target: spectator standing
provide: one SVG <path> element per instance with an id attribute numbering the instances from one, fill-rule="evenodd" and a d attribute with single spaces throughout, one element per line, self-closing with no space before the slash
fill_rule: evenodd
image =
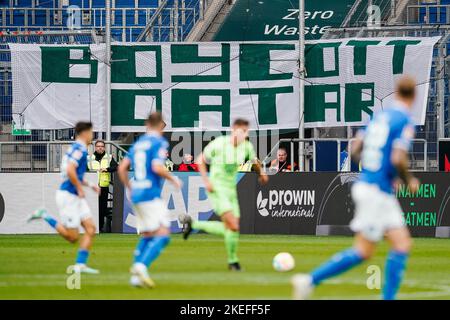
<path id="1" fill-rule="evenodd" d="M 282 147 L 278 149 L 277 154 L 277 159 L 274 159 L 271 163 L 270 170 L 278 173 L 281 172 L 287 172 L 292 171 L 292 167 L 291 164 L 289 164 L 287 160 L 288 156 L 287 152 L 285 148 Z M 298 171 L 299 169 L 298 165 L 294 161 L 293 166 L 294 166 L 293 171 Z"/>
<path id="2" fill-rule="evenodd" d="M 193 162 L 194 158 L 193 155 L 189 154 L 184 154 L 183 159 L 183 163 L 179 165 L 178 170 L 178 171 L 185 172 L 198 172 L 198 166 L 197 164 Z"/>
<path id="3" fill-rule="evenodd" d="M 105 143 L 103 140 L 97 140 L 95 144 L 95 150 L 93 154 L 88 157 L 88 167 L 90 171 L 94 171 L 98 173 L 98 185 L 101 191 L 99 195 L 99 228 L 100 232 L 104 232 L 105 220 L 108 214 L 108 203 L 109 187 L 112 181 L 111 176 L 112 173 L 117 171 L 117 167 L 118 165 L 111 155 L 106 152 Z"/>
<path id="4" fill-rule="evenodd" d="M 175 167 L 174 163 L 173 163 L 169 157 L 169 153 L 167 150 L 166 155 L 165 166 L 167 170 L 171 172 L 174 171 Z"/>

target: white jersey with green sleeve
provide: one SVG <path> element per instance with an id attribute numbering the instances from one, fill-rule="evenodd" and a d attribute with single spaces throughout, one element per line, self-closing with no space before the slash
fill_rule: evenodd
<path id="1" fill-rule="evenodd" d="M 206 146 L 203 153 L 205 158 L 210 165 L 210 180 L 214 187 L 235 188 L 236 186 L 236 176 L 240 165 L 246 162 L 246 161 L 255 159 L 256 155 L 252 143 L 247 140 L 236 146 L 232 145 L 231 136 L 226 135 L 217 138 Z"/>

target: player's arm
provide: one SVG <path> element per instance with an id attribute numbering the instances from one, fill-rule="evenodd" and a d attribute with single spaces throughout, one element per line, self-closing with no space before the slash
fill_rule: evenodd
<path id="1" fill-rule="evenodd" d="M 251 143 L 247 141 L 246 150 L 246 158 L 251 160 L 252 162 L 252 170 L 256 172 L 258 175 L 258 179 L 260 184 L 266 184 L 268 181 L 268 177 L 264 170 L 263 170 L 261 161 L 257 158 L 256 153 Z"/>
<path id="2" fill-rule="evenodd" d="M 267 174 L 263 170 L 261 161 L 257 158 L 255 157 L 253 161 L 252 168 L 252 170 L 256 172 L 258 175 L 260 184 L 265 184 L 268 182 L 268 178 Z"/>
<path id="3" fill-rule="evenodd" d="M 354 162 L 359 163 L 361 160 L 361 156 L 363 148 L 363 143 L 364 131 L 358 131 L 358 132 L 355 137 L 351 142 L 351 148 L 350 153 L 351 151 L 351 158 Z"/>
<path id="4" fill-rule="evenodd" d="M 163 142 L 158 149 L 157 153 L 155 154 L 151 164 L 152 170 L 156 175 L 160 176 L 160 177 L 169 181 L 179 189 L 182 185 L 180 180 L 169 172 L 166 167 L 165 164 L 166 159 L 167 161 L 168 146 L 167 142 Z"/>
<path id="5" fill-rule="evenodd" d="M 78 163 L 71 161 L 67 164 L 67 175 L 69 179 L 69 180 L 75 187 L 77 191 L 79 197 L 84 198 L 85 195 L 82 187 L 82 183 L 78 178 L 76 170 L 77 169 Z"/>
<path id="6" fill-rule="evenodd" d="M 121 162 L 118 168 L 118 175 L 120 180 L 124 185 L 128 190 L 130 188 L 129 171 L 131 165 L 131 161 L 130 159 L 126 157 Z"/>
<path id="7" fill-rule="evenodd" d="M 167 170 L 163 163 L 159 162 L 153 162 L 152 164 L 152 168 L 153 172 L 162 178 L 168 180 L 178 188 L 181 188 L 181 183 L 179 179 L 178 179 Z"/>
<path id="8" fill-rule="evenodd" d="M 418 188 L 420 183 L 418 179 L 413 176 L 409 170 L 409 162 L 408 151 L 410 146 L 410 142 L 414 134 L 414 129 L 410 127 L 406 127 L 403 131 L 400 137 L 395 140 L 393 146 L 391 157 L 391 162 L 397 170 L 398 175 L 403 182 L 410 188 L 411 192 L 416 192 Z"/>
<path id="9" fill-rule="evenodd" d="M 82 185 L 86 186 L 90 188 L 95 192 L 98 194 L 100 194 L 101 189 L 100 188 L 98 185 L 90 182 L 85 179 L 82 181 Z"/>
<path id="10" fill-rule="evenodd" d="M 213 192 L 214 190 L 212 185 L 209 179 L 207 169 L 207 165 L 206 167 L 207 160 L 204 154 L 204 152 L 201 152 L 198 156 L 195 161 L 198 166 L 198 169 L 201 176 L 204 182 L 206 188 L 208 192 Z"/>
<path id="11" fill-rule="evenodd" d="M 408 155 L 407 151 L 404 150 L 399 148 L 394 148 L 391 156 L 392 164 L 396 167 L 399 177 L 408 185 L 413 176 L 412 175 L 409 171 L 408 168 Z"/>

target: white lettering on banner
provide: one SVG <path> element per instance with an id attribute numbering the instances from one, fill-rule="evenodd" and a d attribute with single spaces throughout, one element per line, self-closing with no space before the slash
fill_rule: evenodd
<path id="1" fill-rule="evenodd" d="M 318 19 L 322 19 L 324 20 L 329 19 L 334 15 L 334 11 L 330 10 L 325 10 L 327 11 L 315 11 L 313 12 L 309 11 L 305 11 L 304 15 L 306 20 L 307 19 L 312 19 L 310 20 Z M 286 9 L 289 13 L 281 19 L 286 20 L 298 20 L 299 10 L 300 9 Z"/>
<path id="2" fill-rule="evenodd" d="M 275 206 L 284 204 L 289 206 L 290 205 L 314 205 L 315 195 L 315 190 L 269 190 L 269 209 L 271 209 Z"/>
<path id="3" fill-rule="evenodd" d="M 269 190 L 269 199 L 263 198 L 262 191 L 259 192 L 257 198 L 257 208 L 262 217 L 270 216 L 278 218 L 295 217 L 314 218 L 315 198 L 315 190 Z"/>

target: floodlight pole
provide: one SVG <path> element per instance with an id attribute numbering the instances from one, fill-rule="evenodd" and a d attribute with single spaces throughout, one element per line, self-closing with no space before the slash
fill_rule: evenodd
<path id="1" fill-rule="evenodd" d="M 106 0 L 105 7 L 106 14 L 105 15 L 105 26 L 106 58 L 105 56 L 106 64 L 106 114 L 105 112 L 106 120 L 106 141 L 111 141 L 111 0 Z"/>
<path id="2" fill-rule="evenodd" d="M 305 83 L 304 79 L 306 75 L 305 70 L 305 18 L 304 20 L 305 12 L 305 0 L 299 0 L 299 79 L 299 133 L 299 139 L 304 139 L 304 99 Z M 299 170 L 304 172 L 305 168 L 304 147 L 304 143 L 300 141 L 299 146 Z"/>

